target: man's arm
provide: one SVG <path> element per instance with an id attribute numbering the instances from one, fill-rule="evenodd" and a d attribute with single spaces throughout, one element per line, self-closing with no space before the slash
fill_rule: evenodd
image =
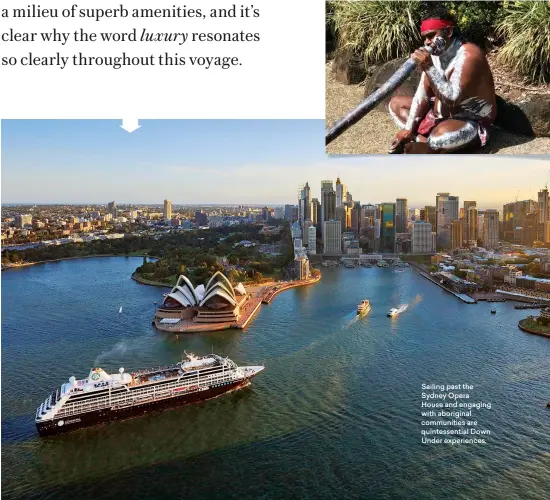
<path id="1" fill-rule="evenodd" d="M 463 99 L 464 91 L 469 85 L 473 78 L 476 65 L 478 58 L 475 53 L 468 53 L 465 47 L 461 47 L 457 53 L 452 72 L 450 78 L 447 78 L 444 71 L 440 70 L 433 65 L 426 69 L 426 73 L 429 84 L 434 94 L 441 102 L 450 107 L 456 107 Z"/>
<path id="2" fill-rule="evenodd" d="M 424 72 L 422 76 L 418 87 L 412 101 L 407 121 L 405 125 L 405 130 L 416 131 L 419 124 L 429 110 L 429 98 L 434 94 L 430 86 L 429 81 Z"/>

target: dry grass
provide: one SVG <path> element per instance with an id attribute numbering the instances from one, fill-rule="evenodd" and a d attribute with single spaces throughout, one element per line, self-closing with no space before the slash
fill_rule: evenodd
<path id="1" fill-rule="evenodd" d="M 327 154 L 386 154 L 389 146 L 398 130 L 388 114 L 374 110 L 364 118 L 331 143 L 327 148 Z M 328 63 L 326 69 L 326 123 L 328 127 L 360 102 L 363 98 L 364 86 L 360 85 L 353 85 L 347 86 L 336 81 L 330 67 L 331 63 Z M 510 155 L 543 154 L 550 154 L 550 138 L 528 138 L 517 136 L 498 130 L 493 130 L 489 144 L 481 153 L 494 153 Z"/>

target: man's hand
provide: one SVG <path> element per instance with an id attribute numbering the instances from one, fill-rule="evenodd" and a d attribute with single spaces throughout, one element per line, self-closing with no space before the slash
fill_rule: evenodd
<path id="1" fill-rule="evenodd" d="M 397 152 L 403 149 L 404 144 L 413 140 L 414 134 L 412 130 L 408 130 L 404 129 L 399 131 L 396 135 L 395 139 L 392 143 L 390 147 L 389 152 Z"/>
<path id="2" fill-rule="evenodd" d="M 410 56 L 423 71 L 427 71 L 433 64 L 432 58 L 430 53 L 423 48 L 418 49 Z"/>

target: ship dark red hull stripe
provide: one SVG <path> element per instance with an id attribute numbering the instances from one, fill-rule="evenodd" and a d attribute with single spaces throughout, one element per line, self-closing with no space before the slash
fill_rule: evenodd
<path id="1" fill-rule="evenodd" d="M 137 416 L 151 411 L 155 411 L 172 407 L 195 403 L 214 398 L 228 392 L 243 388 L 249 384 L 249 379 L 239 381 L 216 386 L 212 386 L 208 389 L 174 396 L 163 399 L 136 404 L 128 407 L 104 409 L 96 411 L 65 417 L 59 417 L 52 420 L 36 423 L 37 430 L 41 436 L 51 435 L 63 433 L 106 422 Z"/>

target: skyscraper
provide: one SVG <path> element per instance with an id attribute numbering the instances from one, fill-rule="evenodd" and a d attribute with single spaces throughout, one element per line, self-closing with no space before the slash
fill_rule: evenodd
<path id="1" fill-rule="evenodd" d="M 111 201 L 113 202 L 108 203 L 108 207 L 107 210 L 110 215 L 111 213 L 112 218 L 116 218 L 117 216 L 117 210 L 116 201 Z"/>
<path id="2" fill-rule="evenodd" d="M 300 221 L 303 227 L 305 220 L 311 220 L 311 197 L 310 188 L 307 182 L 306 183 L 301 190 L 300 195 Z"/>
<path id="3" fill-rule="evenodd" d="M 424 220 L 429 223 L 432 224 L 432 230 L 436 229 L 436 206 L 426 206 L 424 210 L 424 218 L 420 220 Z"/>
<path id="4" fill-rule="evenodd" d="M 396 212 L 395 219 L 396 233 L 405 233 L 407 228 L 408 204 L 407 199 L 403 198 L 396 198 Z"/>
<path id="5" fill-rule="evenodd" d="M 463 244 L 464 240 L 463 227 L 463 221 L 459 220 L 453 220 L 451 224 L 451 248 L 454 249 L 461 248 Z"/>
<path id="6" fill-rule="evenodd" d="M 171 201 L 167 199 L 165 199 L 164 202 L 164 219 L 167 220 L 171 220 L 172 218 L 172 210 Z"/>
<path id="7" fill-rule="evenodd" d="M 339 255 L 342 253 L 341 246 L 341 234 L 342 234 L 340 221 L 330 220 L 324 222 L 323 240 L 324 250 L 324 255 Z"/>
<path id="8" fill-rule="evenodd" d="M 317 226 L 320 224 L 322 215 L 321 212 L 321 205 L 318 198 L 313 198 L 311 202 L 311 219 L 314 225 Z"/>
<path id="9" fill-rule="evenodd" d="M 464 239 L 469 246 L 477 246 L 478 230 L 478 214 L 476 201 L 464 201 L 464 217 L 465 221 L 464 230 Z"/>
<path id="10" fill-rule="evenodd" d="M 323 239 L 324 237 L 324 222 L 336 219 L 336 196 L 335 192 L 331 186 L 330 190 L 327 185 L 324 191 L 322 191 L 322 204 L 321 209 L 322 217 L 322 221 Z"/>
<path id="11" fill-rule="evenodd" d="M 308 250 L 310 254 L 316 254 L 316 230 L 315 226 L 310 226 L 308 229 Z"/>
<path id="12" fill-rule="evenodd" d="M 360 202 L 355 202 L 352 210 L 351 211 L 351 230 L 356 235 L 354 236 L 359 237 L 361 233 L 362 221 L 363 223 L 362 216 L 362 208 Z"/>
<path id="13" fill-rule="evenodd" d="M 384 252 L 395 252 L 395 203 L 382 203 L 380 206 L 381 215 L 380 234 L 380 250 Z"/>
<path id="14" fill-rule="evenodd" d="M 347 202 L 347 191 L 346 187 L 341 181 L 339 177 L 338 177 L 336 181 L 336 207 L 340 207 L 344 205 L 343 204 Z"/>
<path id="15" fill-rule="evenodd" d="M 412 254 L 427 254 L 433 252 L 432 243 L 432 225 L 425 221 L 416 221 L 413 223 L 412 238 Z"/>
<path id="16" fill-rule="evenodd" d="M 458 220 L 459 210 L 459 198 L 448 193 L 438 193 L 436 199 L 436 229 L 438 241 L 438 246 L 445 249 L 451 248 L 452 244 L 452 220 Z"/>
<path id="17" fill-rule="evenodd" d="M 542 224 L 546 222 L 550 221 L 549 193 L 547 188 L 544 189 L 538 192 L 538 223 Z"/>
<path id="18" fill-rule="evenodd" d="M 293 217 L 293 215 L 294 205 L 292 205 L 286 204 L 284 208 L 284 217 L 287 221 L 288 220 L 292 221 Z"/>
<path id="19" fill-rule="evenodd" d="M 484 236 L 483 240 L 485 248 L 497 248 L 499 241 L 499 214 L 497 210 L 491 209 L 486 209 L 484 215 Z"/>

